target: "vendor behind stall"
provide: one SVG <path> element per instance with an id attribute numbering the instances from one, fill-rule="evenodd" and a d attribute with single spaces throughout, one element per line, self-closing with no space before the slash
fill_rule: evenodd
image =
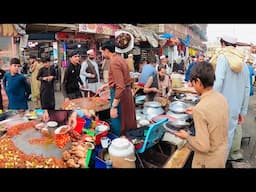
<path id="1" fill-rule="evenodd" d="M 134 99 L 132 94 L 131 85 L 131 80 L 128 65 L 126 62 L 119 54 L 115 53 L 115 44 L 110 40 L 102 43 L 101 51 L 104 57 L 109 59 L 109 80 L 108 84 L 103 85 L 96 91 L 99 92 L 105 89 L 103 88 L 110 87 L 110 92 L 111 100 L 110 98 L 111 107 L 110 112 L 111 122 L 111 126 L 113 133 L 119 136 L 124 134 L 129 129 L 135 129 L 137 128 Z"/>
<path id="2" fill-rule="evenodd" d="M 90 117 L 95 115 L 95 113 L 93 110 L 89 110 L 86 109 L 82 110 L 44 110 L 43 117 L 42 121 L 45 122 L 51 121 L 55 121 L 59 123 L 59 125 L 62 125 L 67 124 L 71 126 L 71 128 L 75 128 L 77 124 L 77 117 L 82 117 L 87 116 L 85 117 Z"/>
<path id="3" fill-rule="evenodd" d="M 166 73 L 166 69 L 165 65 L 159 65 L 157 69 L 157 74 L 153 76 L 150 76 L 147 82 L 144 87 L 144 91 L 147 95 L 146 101 L 151 101 L 155 100 L 156 97 L 163 97 L 170 96 L 171 94 L 172 89 L 171 88 L 171 83 L 170 79 Z"/>

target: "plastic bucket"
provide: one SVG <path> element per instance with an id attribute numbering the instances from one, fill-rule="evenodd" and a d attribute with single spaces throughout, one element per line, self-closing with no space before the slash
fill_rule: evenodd
<path id="1" fill-rule="evenodd" d="M 82 129 L 83 129 L 86 122 L 85 119 L 78 117 L 77 120 L 77 124 L 75 128 L 73 129 L 76 131 L 80 134 L 82 133 Z"/>

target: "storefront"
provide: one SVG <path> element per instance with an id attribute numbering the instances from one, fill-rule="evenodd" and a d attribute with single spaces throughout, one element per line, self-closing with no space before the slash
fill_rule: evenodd
<path id="1" fill-rule="evenodd" d="M 33 55 L 37 57 L 37 58 L 41 58 L 50 57 L 51 61 L 55 60 L 54 59 L 53 48 L 54 42 L 56 42 L 55 37 L 55 33 L 51 32 L 47 33 L 42 33 L 34 34 L 30 34 L 28 40 L 27 49 L 25 49 L 24 54 L 25 59 L 29 59 L 29 55 Z"/>
<path id="2" fill-rule="evenodd" d="M 16 39 L 17 33 L 17 32 L 14 27 L 13 24 L 0 24 L 0 66 L 3 68 L 7 67 L 12 57 L 17 57 L 18 53 L 17 38 Z"/>
<path id="3" fill-rule="evenodd" d="M 86 51 L 89 49 L 91 42 L 93 39 L 93 35 L 90 34 L 78 33 L 59 32 L 57 33 L 56 34 L 56 39 L 58 42 L 58 57 L 61 67 L 65 67 L 67 66 L 68 56 L 69 53 L 74 50 L 79 50 L 79 51 L 81 55 L 82 56 L 86 55 Z"/>
<path id="4" fill-rule="evenodd" d="M 91 40 L 89 48 L 95 50 L 97 57 L 98 61 L 102 59 L 99 50 L 102 43 L 103 42 L 108 39 L 112 38 L 115 36 L 115 32 L 120 29 L 120 26 L 116 24 L 79 24 L 79 32 L 88 34 L 93 36 L 92 42 Z"/>

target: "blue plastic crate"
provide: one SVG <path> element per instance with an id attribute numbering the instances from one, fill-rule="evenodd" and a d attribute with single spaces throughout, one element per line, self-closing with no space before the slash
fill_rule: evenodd
<path id="1" fill-rule="evenodd" d="M 95 158 L 95 168 L 108 168 L 106 166 L 106 162 L 97 156 Z"/>
<path id="2" fill-rule="evenodd" d="M 101 145 L 97 145 L 94 150 L 94 154 L 92 158 L 94 159 L 95 163 L 95 168 L 107 168 L 107 166 L 106 161 L 105 161 L 99 157 L 99 154 L 103 148 L 102 149 Z M 119 137 L 111 133 L 108 133 L 107 137 L 111 139 L 112 140 L 117 138 Z"/>

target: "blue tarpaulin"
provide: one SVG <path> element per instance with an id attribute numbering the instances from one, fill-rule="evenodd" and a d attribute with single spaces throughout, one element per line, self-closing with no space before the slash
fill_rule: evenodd
<path id="1" fill-rule="evenodd" d="M 191 36 L 189 35 L 187 35 L 185 39 L 183 39 L 179 38 L 180 41 L 183 45 L 188 46 L 190 45 Z"/>

